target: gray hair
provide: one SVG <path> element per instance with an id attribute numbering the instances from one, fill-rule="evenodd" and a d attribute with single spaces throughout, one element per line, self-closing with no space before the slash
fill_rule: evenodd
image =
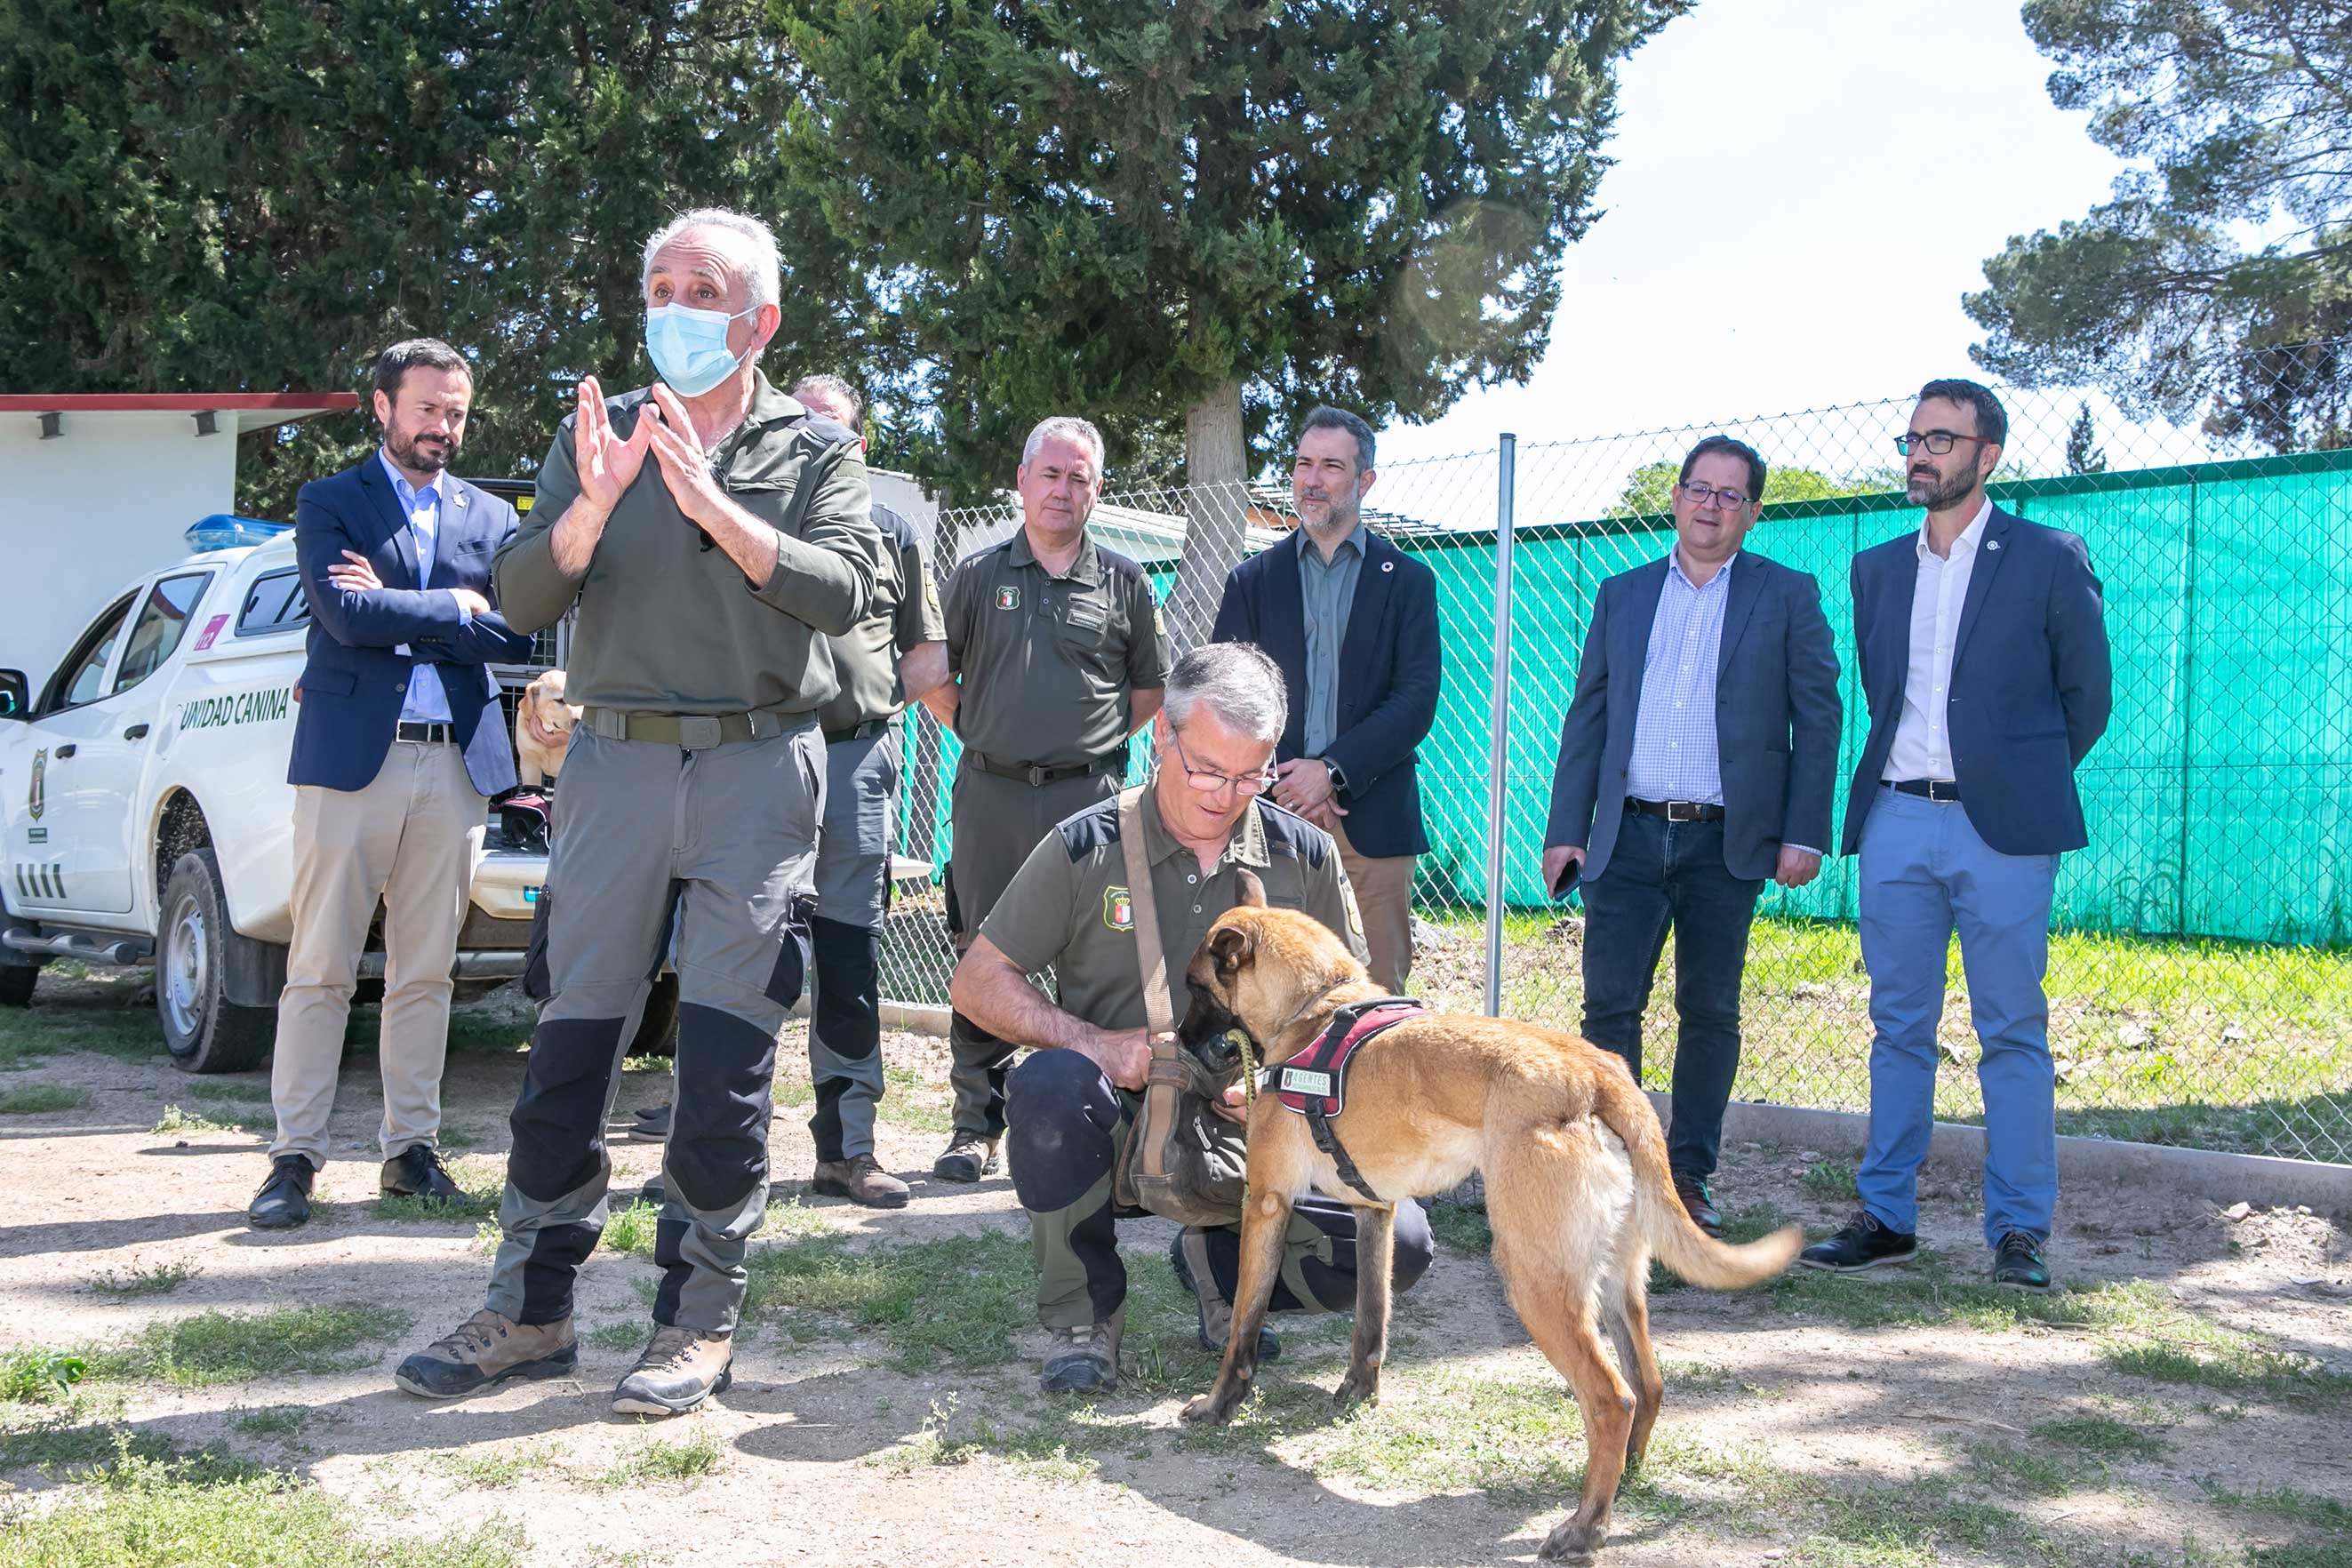
<path id="1" fill-rule="evenodd" d="M 1102 436 L 1095 425 L 1081 417 L 1063 416 L 1045 418 L 1034 426 L 1024 444 L 1021 463 L 1026 468 L 1034 459 L 1045 440 L 1055 438 L 1074 440 L 1092 447 L 1097 479 L 1101 478 L 1106 462 L 1106 449 Z"/>
<path id="2" fill-rule="evenodd" d="M 1358 472 L 1375 468 L 1376 442 L 1374 433 L 1367 422 L 1354 413 L 1327 405 L 1318 405 L 1306 416 L 1300 429 L 1300 437 L 1314 430 L 1327 428 L 1343 430 L 1355 440 L 1359 453 Z"/>
<path id="3" fill-rule="evenodd" d="M 643 254 L 640 283 L 641 294 L 649 280 L 658 251 L 683 234 L 696 228 L 717 228 L 748 240 L 752 253 L 740 278 L 751 295 L 746 306 L 779 305 L 781 293 L 781 266 L 778 244 L 770 226 L 755 217 L 728 209 L 709 207 L 682 212 L 646 240 Z"/>
<path id="4" fill-rule="evenodd" d="M 1167 676 L 1163 709 L 1172 728 L 1188 722 L 1197 704 L 1205 703 L 1222 723 L 1253 739 L 1272 745 L 1280 740 L 1287 721 L 1287 700 L 1282 676 L 1275 662 L 1257 645 L 1243 642 L 1222 642 L 1199 645 L 1181 658 Z"/>
<path id="5" fill-rule="evenodd" d="M 790 395 L 806 404 L 812 395 L 846 409 L 841 422 L 853 427 L 859 424 L 865 403 L 860 394 L 841 376 L 824 373 L 815 373 L 802 376 L 789 389 Z"/>

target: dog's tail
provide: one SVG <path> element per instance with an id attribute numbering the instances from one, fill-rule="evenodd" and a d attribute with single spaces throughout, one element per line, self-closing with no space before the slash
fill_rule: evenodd
<path id="1" fill-rule="evenodd" d="M 1664 1140 L 1654 1108 L 1621 1064 L 1616 1070 L 1595 1074 L 1599 1088 L 1598 1115 L 1626 1145 L 1634 1175 L 1634 1223 L 1655 1256 L 1687 1283 L 1713 1289 L 1742 1289 L 1776 1276 L 1787 1269 L 1802 1245 L 1802 1230 L 1793 1224 L 1754 1242 L 1736 1246 L 1711 1238 L 1690 1218 L 1675 1191 Z"/>

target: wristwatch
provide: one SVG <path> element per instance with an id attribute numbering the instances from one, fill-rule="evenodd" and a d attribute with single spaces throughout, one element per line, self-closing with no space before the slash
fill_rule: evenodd
<path id="1" fill-rule="evenodd" d="M 1348 786 L 1345 773 L 1336 762 L 1327 756 L 1316 758 L 1325 764 L 1334 794 L 1344 792 Z"/>

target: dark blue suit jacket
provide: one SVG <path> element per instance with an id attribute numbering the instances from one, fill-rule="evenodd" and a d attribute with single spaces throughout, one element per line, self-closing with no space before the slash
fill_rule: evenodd
<path id="1" fill-rule="evenodd" d="M 1784 843 L 1828 850 L 1842 718 L 1838 665 L 1815 578 L 1745 550 L 1733 562 L 1718 656 L 1715 720 L 1724 807 L 1724 859 L 1733 877 L 1758 881 L 1773 875 Z M 1574 692 L 1563 726 L 1545 845 L 1585 847 L 1584 879 L 1599 879 L 1607 867 L 1622 821 L 1649 640 L 1669 565 L 1664 559 L 1604 580 L 1596 595 Z"/>
<path id="2" fill-rule="evenodd" d="M 1433 724 L 1439 698 L 1442 666 L 1434 574 L 1370 529 L 1340 656 L 1335 736 L 1320 754 L 1339 766 L 1349 784 L 1338 799 L 1348 813 L 1343 825 L 1355 852 L 1370 858 L 1418 855 L 1428 850 L 1416 772 L 1416 750 Z M 1281 762 L 1304 755 L 1307 644 L 1299 561 L 1308 537 L 1302 527 L 1289 539 L 1241 563 L 1229 574 L 1211 640 L 1255 642 L 1275 660 L 1284 675 L 1290 716 L 1276 756 Z"/>
<path id="3" fill-rule="evenodd" d="M 1963 809 L 1984 843 L 2004 855 L 2050 854 L 2082 848 L 2089 840 L 2073 773 L 2103 733 L 2112 711 L 2112 676 L 2100 584 L 2081 537 L 2029 522 L 1996 506 L 1986 523 L 1963 602 L 1948 687 L 1948 737 Z M 1917 564 L 1916 529 L 1858 554 L 1851 565 L 1860 676 L 1872 722 L 1849 795 L 1842 852 L 1856 853 L 1903 711 Z"/>
<path id="4" fill-rule="evenodd" d="M 530 638 L 510 630 L 496 612 L 465 623 L 446 589 L 466 587 L 494 599 L 490 574 L 493 553 L 517 529 L 513 506 L 451 475 L 444 479 L 445 498 L 430 582 L 418 583 L 415 542 L 379 456 L 373 453 L 353 468 L 302 487 L 298 498 L 295 551 L 311 619 L 288 781 L 353 792 L 373 781 L 394 741 L 412 668 L 421 660 L 437 667 L 473 785 L 487 796 L 511 787 L 517 777 L 504 712 L 491 694 L 486 662 L 521 662 L 530 652 Z M 348 549 L 369 559 L 383 588 L 365 591 L 339 590 L 326 574 Z"/>

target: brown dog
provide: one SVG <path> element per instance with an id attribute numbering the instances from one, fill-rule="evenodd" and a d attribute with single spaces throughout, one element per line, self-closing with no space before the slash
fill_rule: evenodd
<path id="1" fill-rule="evenodd" d="M 1514 1309 L 1539 1349 L 1573 1388 L 1590 1447 L 1580 1507 L 1548 1536 L 1539 1554 L 1547 1560 L 1586 1560 L 1605 1538 L 1613 1493 L 1626 1468 L 1642 1460 L 1664 1388 L 1648 1338 L 1644 1282 L 1652 1252 L 1688 1282 L 1717 1289 L 1748 1286 L 1783 1271 L 1802 1244 L 1797 1226 L 1737 1247 L 1708 1238 L 1687 1216 L 1674 1191 L 1657 1116 L 1621 1060 L 1570 1035 L 1512 1020 L 1423 1013 L 1365 1041 L 1351 1064 L 1343 1110 L 1328 1123 L 1367 1185 L 1385 1203 L 1376 1207 L 1339 1178 L 1335 1158 L 1318 1150 L 1307 1119 L 1262 1092 L 1249 1115 L 1246 1205 L 1234 1319 L 1214 1388 L 1182 1411 L 1185 1421 L 1225 1422 L 1246 1395 L 1293 1201 L 1312 1187 L 1358 1205 L 1358 1306 L 1349 1368 L 1335 1396 L 1339 1403 L 1374 1396 L 1386 1346 L 1394 1200 L 1450 1190 L 1475 1170 L 1484 1173 L 1494 1259 Z M 1244 871 L 1242 903 L 1213 924 L 1186 972 L 1193 1003 L 1181 1032 L 1188 1045 L 1241 1026 L 1270 1066 L 1282 1063 L 1314 1043 L 1340 1005 L 1381 994 L 1336 934 L 1301 912 L 1264 907 L 1263 890 Z M 1601 1351 L 1604 1329 L 1618 1352 L 1614 1369 Z"/>
<path id="2" fill-rule="evenodd" d="M 525 688 L 518 705 L 519 719 L 516 735 L 519 784 L 537 786 L 560 773 L 572 732 L 581 718 L 582 708 L 565 702 L 566 672 L 551 668 L 531 680 Z M 542 735 L 553 735 L 551 742 Z"/>

